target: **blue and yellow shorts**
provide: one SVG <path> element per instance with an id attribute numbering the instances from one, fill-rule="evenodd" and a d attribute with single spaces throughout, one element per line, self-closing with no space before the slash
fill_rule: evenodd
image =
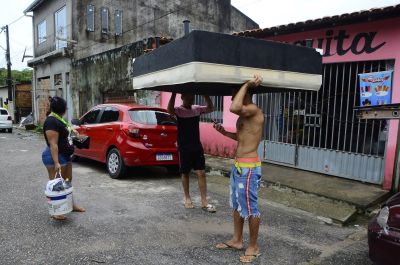
<path id="1" fill-rule="evenodd" d="M 260 217 L 260 213 L 258 207 L 258 191 L 260 187 L 261 181 L 261 161 L 257 158 L 236 158 L 234 166 L 233 165 L 230 180 L 230 206 L 235 210 L 237 210 L 242 218 L 247 219 L 250 217 Z"/>

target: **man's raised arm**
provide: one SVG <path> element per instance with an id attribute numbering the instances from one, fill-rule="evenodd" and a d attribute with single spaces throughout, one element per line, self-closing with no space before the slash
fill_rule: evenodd
<path id="1" fill-rule="evenodd" d="M 234 97 L 230 108 L 230 112 L 237 114 L 237 115 L 246 117 L 250 116 L 255 115 L 257 111 L 257 107 L 253 104 L 245 105 L 243 103 L 245 97 L 247 93 L 249 88 L 256 87 L 261 84 L 262 80 L 261 76 L 257 75 L 255 75 L 253 79 L 248 81 L 241 86 L 241 87 Z"/>
<path id="2" fill-rule="evenodd" d="M 168 103 L 167 109 L 168 113 L 169 113 L 173 115 L 175 115 L 175 105 L 176 93 L 172 93 L 171 96 L 171 97 Z"/>
<path id="3" fill-rule="evenodd" d="M 207 108 L 205 112 L 206 113 L 210 113 L 214 111 L 214 107 L 213 103 L 210 98 L 209 96 L 205 95 L 204 94 L 204 98 L 206 102 L 206 106 Z"/>

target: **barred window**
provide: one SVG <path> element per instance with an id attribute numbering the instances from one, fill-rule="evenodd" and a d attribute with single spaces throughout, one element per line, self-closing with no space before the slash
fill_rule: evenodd
<path id="1" fill-rule="evenodd" d="M 89 32 L 94 32 L 94 15 L 95 9 L 94 5 L 89 4 L 88 6 L 87 4 L 86 24 L 87 22 L 86 30 Z"/>
<path id="2" fill-rule="evenodd" d="M 213 120 L 217 122 L 218 123 L 223 123 L 223 101 L 224 97 L 222 96 L 211 96 L 210 98 L 214 105 L 214 112 L 213 112 L 207 114 L 201 115 L 200 120 L 202 122 L 213 122 Z M 195 100 L 194 104 L 197 105 L 206 105 L 206 103 L 204 97 L 200 95 L 195 95 Z"/>
<path id="3" fill-rule="evenodd" d="M 123 11 L 121 10 L 116 10 L 115 13 L 115 20 L 114 18 L 115 24 L 115 35 L 118 36 L 122 36 L 122 17 Z"/>
<path id="4" fill-rule="evenodd" d="M 101 33 L 106 34 L 109 32 L 109 16 L 108 9 L 106 7 L 102 7 L 101 10 Z"/>

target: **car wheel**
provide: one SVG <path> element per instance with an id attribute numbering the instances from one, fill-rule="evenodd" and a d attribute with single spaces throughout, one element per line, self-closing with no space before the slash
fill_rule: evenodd
<path id="1" fill-rule="evenodd" d="M 125 166 L 118 149 L 114 148 L 108 152 L 107 157 L 107 170 L 111 178 L 116 179 L 121 177 L 124 176 L 126 170 L 126 166 Z"/>
<path id="2" fill-rule="evenodd" d="M 8 133 L 12 133 L 12 128 L 9 128 L 8 131 Z"/>

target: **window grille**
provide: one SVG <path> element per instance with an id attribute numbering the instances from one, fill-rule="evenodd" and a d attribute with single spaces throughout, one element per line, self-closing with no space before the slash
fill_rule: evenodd
<path id="1" fill-rule="evenodd" d="M 88 6 L 87 4 L 87 9 L 86 20 L 87 26 L 86 30 L 89 32 L 94 32 L 94 15 L 95 9 L 94 5 L 89 4 Z"/>
<path id="2" fill-rule="evenodd" d="M 122 36 L 122 17 L 123 11 L 121 10 L 116 10 L 115 13 L 115 35 L 118 36 Z"/>
<path id="3" fill-rule="evenodd" d="M 210 98 L 214 105 L 214 112 L 209 113 L 207 114 L 201 115 L 200 120 L 202 122 L 209 122 L 209 123 L 213 122 L 213 120 L 217 122 L 218 123 L 223 123 L 223 96 L 211 96 Z M 195 95 L 195 105 L 206 105 L 206 100 L 205 102 L 204 96 L 199 95 Z"/>
<path id="4" fill-rule="evenodd" d="M 101 10 L 101 33 L 106 34 L 109 32 L 109 24 L 108 9 L 106 7 L 102 7 Z"/>

